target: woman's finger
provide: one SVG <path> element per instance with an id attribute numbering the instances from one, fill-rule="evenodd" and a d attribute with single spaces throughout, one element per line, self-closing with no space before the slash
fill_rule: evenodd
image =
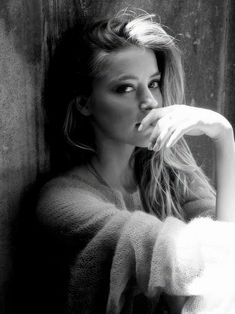
<path id="1" fill-rule="evenodd" d="M 149 140 L 149 149 L 152 149 L 157 143 L 157 146 L 161 145 L 159 144 L 167 140 L 174 129 L 174 125 L 172 123 L 171 117 L 172 116 L 168 115 L 166 116 L 165 116 L 159 120 L 158 120 Z"/>
<path id="2" fill-rule="evenodd" d="M 171 147 L 184 135 L 188 133 L 193 130 L 194 130 L 195 126 L 196 125 L 193 125 L 191 121 L 186 121 L 186 122 L 176 128 L 174 132 L 173 131 L 169 139 L 166 144 L 167 149 L 168 148 Z"/>
<path id="3" fill-rule="evenodd" d="M 157 139 L 155 143 L 152 148 L 154 151 L 158 151 L 162 149 L 165 145 L 171 136 L 174 131 L 175 130 L 171 127 L 172 128 L 167 128 L 163 130 Z"/>
<path id="4" fill-rule="evenodd" d="M 156 122 L 167 114 L 172 112 L 172 108 L 171 110 L 170 107 L 163 107 L 165 108 L 160 108 L 152 109 L 145 117 L 141 122 L 141 123 L 138 129 L 139 131 L 143 131 L 148 128 L 151 124 L 156 123 Z"/>

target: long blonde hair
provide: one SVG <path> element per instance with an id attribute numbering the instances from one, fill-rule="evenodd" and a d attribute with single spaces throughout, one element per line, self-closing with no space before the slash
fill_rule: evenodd
<path id="1" fill-rule="evenodd" d="M 174 104 L 180 104 L 185 102 L 184 91 L 184 74 L 181 61 L 181 54 L 173 38 L 165 32 L 162 26 L 154 20 L 156 16 L 145 13 L 137 14 L 132 11 L 126 10 L 111 18 L 100 20 L 85 26 L 85 30 L 76 37 L 77 44 L 80 48 L 80 55 L 77 59 L 76 75 L 77 95 L 89 94 L 92 80 L 102 74 L 102 68 L 105 64 L 106 56 L 114 50 L 134 45 L 152 49 L 156 56 L 161 74 L 161 80 L 160 85 L 164 106 L 170 106 Z M 195 179 L 206 188 L 214 192 L 204 172 L 198 167 L 184 138 L 171 148 L 157 152 L 149 151 L 145 148 L 136 148 L 131 159 L 134 167 L 136 179 L 138 183 L 144 208 L 147 212 L 152 213 L 162 219 L 170 215 L 184 219 L 182 205 L 189 191 L 190 181 Z M 69 147 L 73 149 L 71 154 L 76 154 L 76 161 L 83 162 L 91 157 L 96 150 L 92 128 L 88 120 L 81 115 L 75 107 L 76 96 L 69 103 L 64 123 L 64 135 Z"/>

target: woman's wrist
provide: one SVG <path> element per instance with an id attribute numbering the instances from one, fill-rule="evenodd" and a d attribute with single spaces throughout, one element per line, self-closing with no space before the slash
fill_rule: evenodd
<path id="1" fill-rule="evenodd" d="M 217 219 L 225 221 L 235 221 L 235 196 L 234 192 L 235 178 L 235 149 L 234 136 L 233 132 L 232 127 L 228 127 L 222 132 L 220 137 L 214 140 L 215 145 L 216 163 L 216 178 L 217 198 L 216 203 Z"/>
<path id="2" fill-rule="evenodd" d="M 220 134 L 218 137 L 214 138 L 212 138 L 212 140 L 215 146 L 216 151 L 222 151 L 227 152 L 232 150 L 233 149 L 234 141 L 234 135 L 233 130 L 231 124 L 230 127 L 226 127 Z"/>
<path id="3" fill-rule="evenodd" d="M 219 128 L 220 130 L 216 136 L 212 137 L 212 141 L 214 142 L 216 149 L 232 148 L 231 147 L 231 146 L 234 142 L 234 134 L 232 126 L 228 120 L 225 117 L 221 116 L 222 120 Z"/>

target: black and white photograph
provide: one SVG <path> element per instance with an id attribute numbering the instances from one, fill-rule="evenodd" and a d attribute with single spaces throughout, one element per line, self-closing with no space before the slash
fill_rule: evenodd
<path id="1" fill-rule="evenodd" d="M 0 314 L 235 314 L 235 144 L 234 140 L 235 120 L 235 2 L 231 0 L 120 0 L 0 0 Z"/>

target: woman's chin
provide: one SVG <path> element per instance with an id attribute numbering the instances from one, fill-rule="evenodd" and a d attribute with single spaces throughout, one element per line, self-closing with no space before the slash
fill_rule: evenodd
<path id="1" fill-rule="evenodd" d="M 146 140 L 144 141 L 138 141 L 135 146 L 141 148 L 148 148 L 148 146 L 149 142 Z"/>

